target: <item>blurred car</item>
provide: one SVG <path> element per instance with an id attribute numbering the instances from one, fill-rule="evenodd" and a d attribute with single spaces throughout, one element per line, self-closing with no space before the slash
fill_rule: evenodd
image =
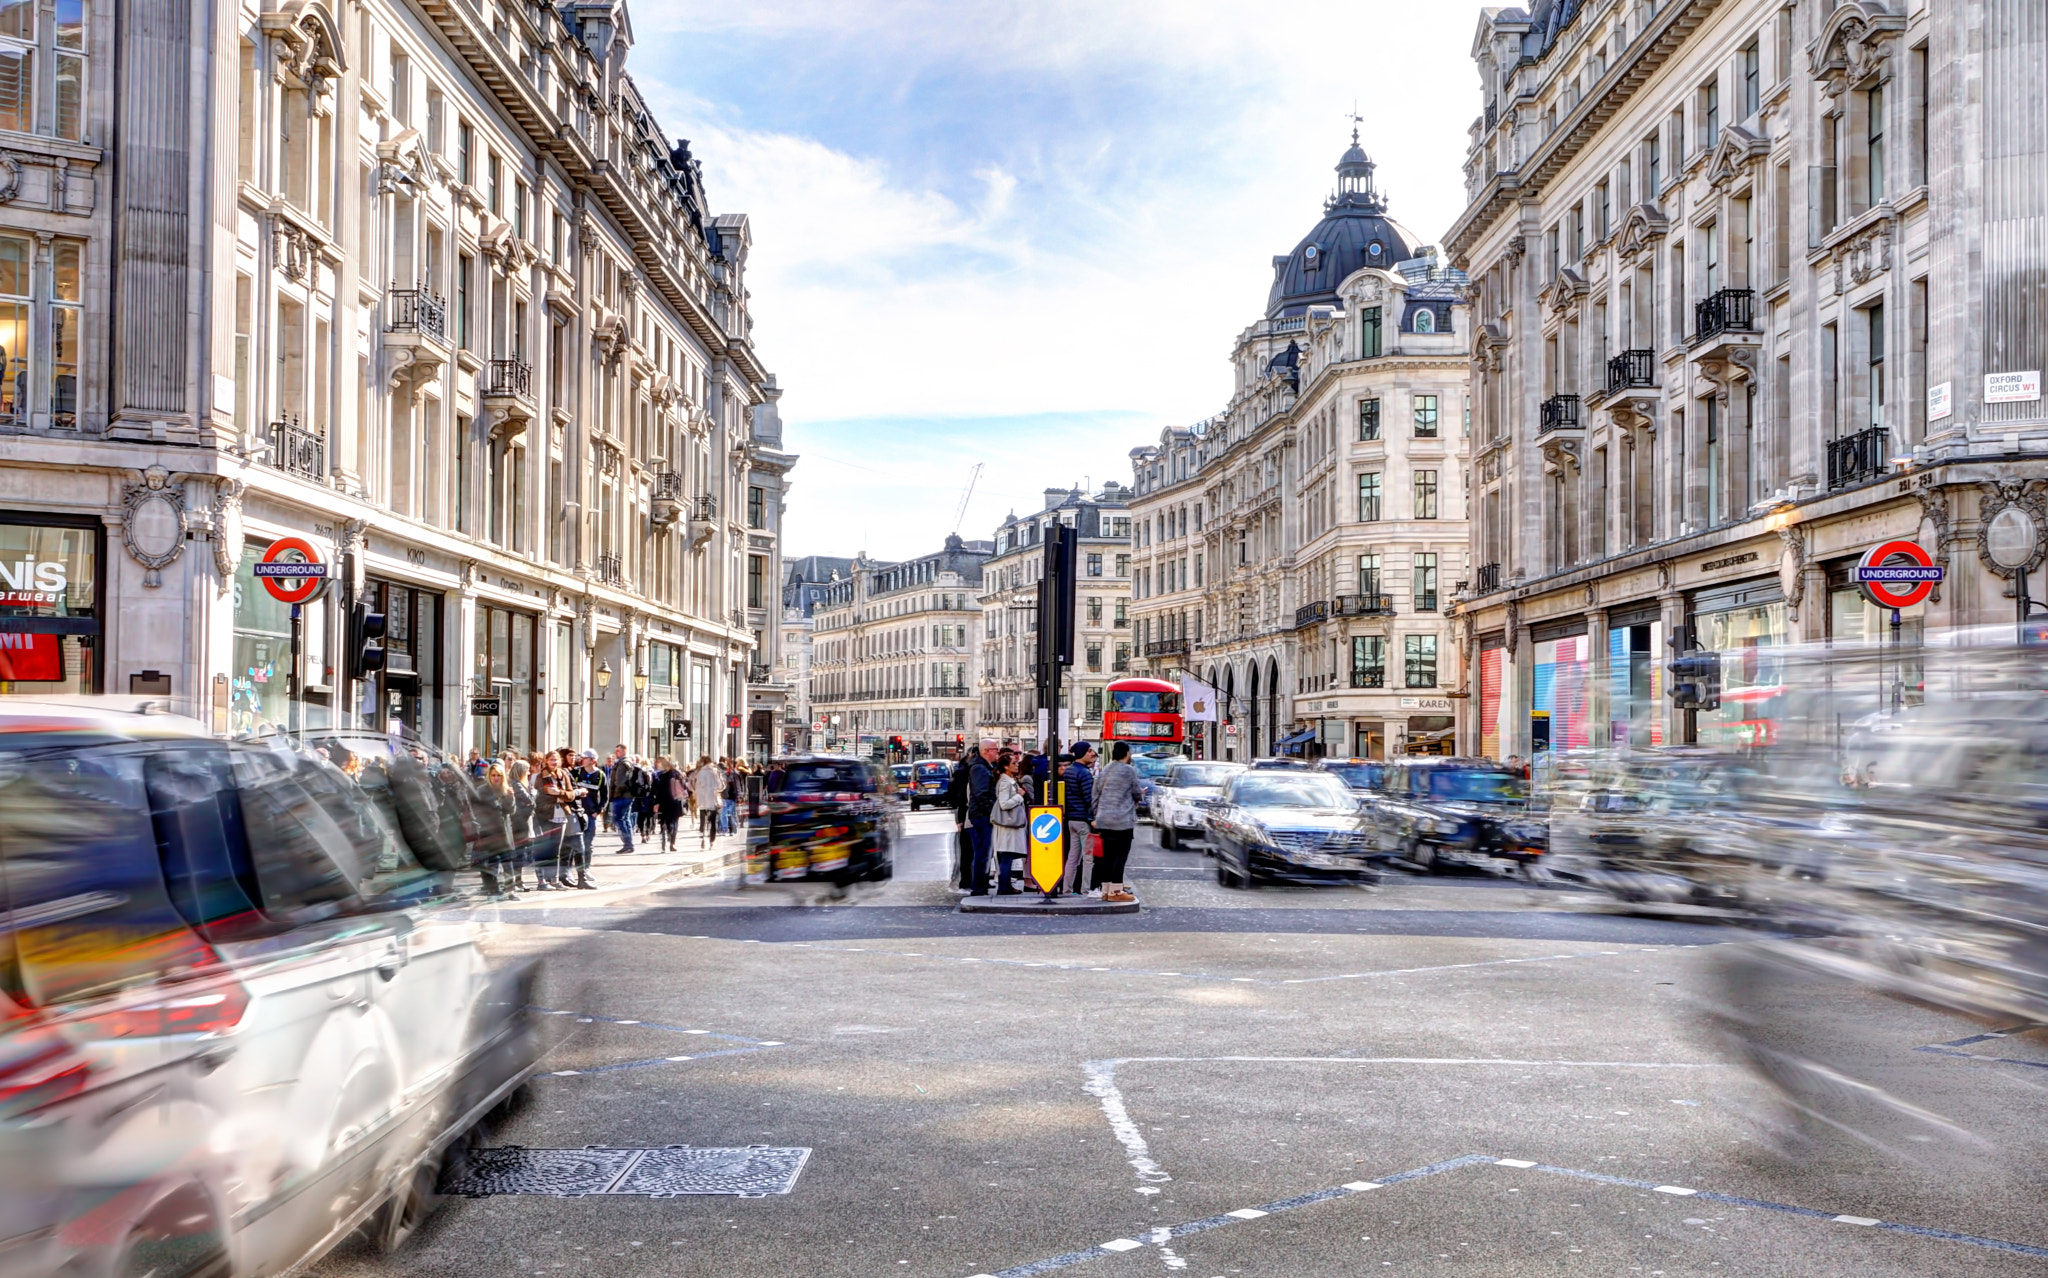
<path id="1" fill-rule="evenodd" d="M 1148 819 L 1151 815 L 1151 802 L 1160 780 L 1170 768 L 1182 760 L 1182 756 L 1166 754 L 1141 754 L 1132 756 L 1131 763 L 1138 775 L 1137 796 L 1137 810 L 1139 815 Z"/>
<path id="2" fill-rule="evenodd" d="M 1189 835 L 1202 837 L 1207 831 L 1206 804 L 1220 797 L 1224 784 L 1231 778 L 1245 771 L 1245 765 L 1225 762 L 1183 760 L 1169 768 L 1156 784 L 1152 805 L 1152 819 L 1159 829 L 1159 845 L 1169 850 L 1178 850 Z"/>
<path id="3" fill-rule="evenodd" d="M 909 803 L 911 811 L 915 812 L 926 806 L 944 806 L 953 765 L 947 760 L 924 760 L 911 765 L 912 775 L 909 787 Z"/>
<path id="4" fill-rule="evenodd" d="M 1231 777 L 1207 812 L 1219 884 L 1246 888 L 1267 881 L 1300 883 L 1373 882 L 1380 877 L 1375 861 L 1381 860 L 1350 791 L 1336 778 L 1303 770 L 1298 773 L 1254 768 Z"/>
<path id="5" fill-rule="evenodd" d="M 443 1155 L 525 1082 L 537 1058 L 529 965 L 491 970 L 479 946 L 481 924 L 453 904 L 470 865 L 486 854 L 462 770 L 421 748 L 387 750 L 384 759 L 351 758 L 353 774 L 283 737 L 222 743 L 191 720 L 70 703 L 13 704 L 0 713 L 0 876 L 9 926 L 0 933 L 0 1202 L 0 1270 L 11 1278 L 61 1274 L 266 1275 L 303 1265 L 366 1224 L 386 1248 L 403 1242 L 431 1208 Z"/>
<path id="6" fill-rule="evenodd" d="M 892 878 L 896 828 L 887 800 L 888 777 L 879 764 L 842 756 L 814 755 L 780 760 L 771 765 L 770 784 L 764 796 L 764 813 L 753 822 L 760 838 L 750 839 L 743 883 L 827 882 L 841 885 Z"/>
<path id="7" fill-rule="evenodd" d="M 1697 747 L 1679 746 L 1637 752 L 1626 759 L 1596 760 L 1556 770 L 1548 789 L 1549 853 L 1542 864 L 1550 877 L 1599 889 L 1626 906 L 1682 914 L 1740 918 L 1765 904 L 1753 898 L 1757 845 L 1753 835 L 1763 814 L 1745 807 L 1740 790 L 1745 768 L 1731 755 Z"/>
<path id="8" fill-rule="evenodd" d="M 1335 776 L 1354 792 L 1368 795 L 1378 790 L 1387 770 L 1387 764 L 1378 760 L 1359 758 L 1326 758 L 1315 761 L 1311 770 Z"/>
<path id="9" fill-rule="evenodd" d="M 1456 861 L 1488 866 L 1502 861 L 1530 865 L 1547 852 L 1548 834 L 1544 821 L 1530 811 L 1526 782 L 1505 766 L 1480 759 L 1413 757 L 1390 761 L 1370 813 L 1380 848 L 1433 873 Z"/>
<path id="10" fill-rule="evenodd" d="M 888 766 L 888 771 L 892 796 L 907 803 L 911 800 L 914 786 L 914 765 L 909 763 L 901 763 Z"/>
<path id="11" fill-rule="evenodd" d="M 1309 770 L 1309 765 L 1300 759 L 1281 757 L 1263 757 L 1252 760 L 1248 766 L 1256 770 L 1283 770 L 1304 771 Z"/>

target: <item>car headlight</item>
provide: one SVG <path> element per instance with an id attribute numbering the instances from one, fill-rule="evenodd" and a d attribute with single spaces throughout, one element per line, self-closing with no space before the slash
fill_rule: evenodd
<path id="1" fill-rule="evenodd" d="M 1248 822 L 1243 828 L 1247 840 L 1260 846 L 1277 849 L 1278 845 L 1271 833 L 1261 824 L 1257 822 Z"/>

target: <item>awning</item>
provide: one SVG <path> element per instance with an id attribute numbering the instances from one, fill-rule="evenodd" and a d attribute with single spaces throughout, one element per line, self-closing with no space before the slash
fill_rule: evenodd
<path id="1" fill-rule="evenodd" d="M 1314 740 L 1318 731 L 1312 727 L 1305 729 L 1281 739 L 1275 743 L 1276 748 L 1284 748 L 1297 747 Z"/>

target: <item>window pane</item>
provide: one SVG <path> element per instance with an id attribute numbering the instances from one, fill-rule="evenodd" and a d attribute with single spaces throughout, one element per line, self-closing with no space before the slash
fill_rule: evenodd
<path id="1" fill-rule="evenodd" d="M 32 52 L 10 47 L 0 47 L 0 130 L 28 132 L 34 128 Z"/>
<path id="2" fill-rule="evenodd" d="M 67 427 L 76 425 L 79 342 L 81 309 L 73 306 L 54 306 L 52 310 L 52 342 L 50 376 L 50 408 L 54 424 Z M 17 384 L 25 391 L 25 374 Z"/>
<path id="3" fill-rule="evenodd" d="M 29 307 L 27 303 L 0 303 L 0 416 L 13 417 L 24 411 L 29 361 Z"/>
<path id="4" fill-rule="evenodd" d="M 86 0 L 56 0 L 56 42 L 59 48 L 77 50 L 84 49 L 84 30 L 89 17 L 89 7 Z"/>
<path id="5" fill-rule="evenodd" d="M 57 58 L 56 104 L 56 134 L 61 138 L 74 141 L 83 141 L 84 128 L 83 97 L 84 92 L 85 58 L 71 54 L 60 54 Z"/>
<path id="6" fill-rule="evenodd" d="M 0 36 L 30 41 L 35 39 L 34 16 L 36 0 L 0 0 Z"/>

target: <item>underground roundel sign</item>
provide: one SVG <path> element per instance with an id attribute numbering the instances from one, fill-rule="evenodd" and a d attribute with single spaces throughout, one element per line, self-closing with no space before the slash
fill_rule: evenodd
<path id="1" fill-rule="evenodd" d="M 1934 563 L 1932 555 L 1915 541 L 1893 540 L 1874 546 L 1863 555 L 1855 571 L 1855 577 L 1868 600 L 1880 608 L 1899 609 L 1910 607 L 1925 601 L 1944 576 L 1944 570 Z"/>
<path id="2" fill-rule="evenodd" d="M 273 597 L 286 604 L 305 604 L 319 597 L 329 577 L 329 565 L 321 559 L 316 548 L 304 538 L 284 537 L 273 542 L 251 571 Z"/>

